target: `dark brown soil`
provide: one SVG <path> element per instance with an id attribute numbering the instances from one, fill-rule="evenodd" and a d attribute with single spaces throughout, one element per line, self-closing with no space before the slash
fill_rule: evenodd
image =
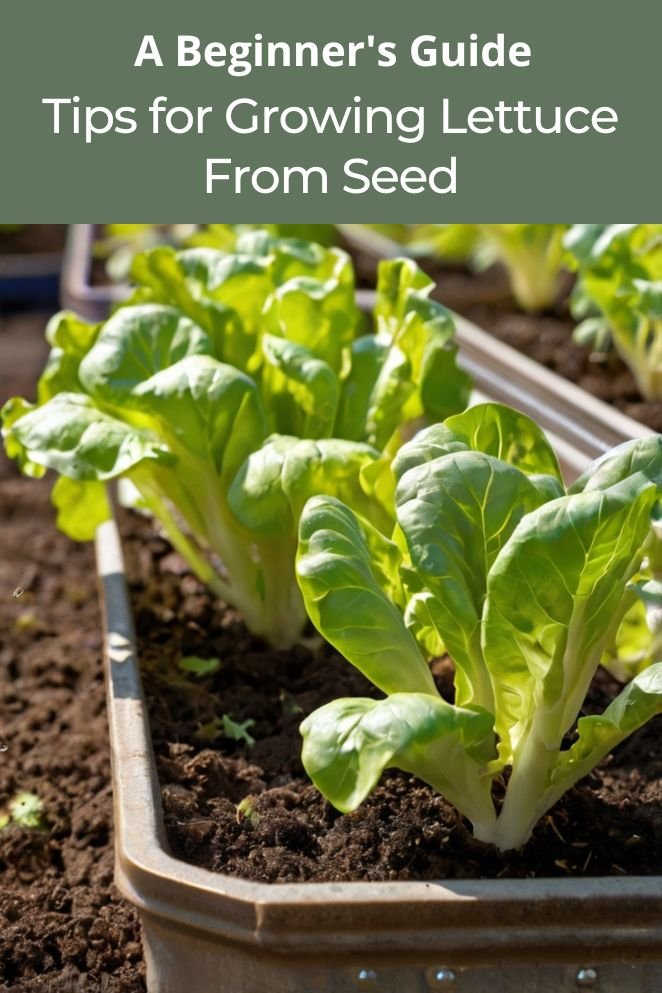
<path id="1" fill-rule="evenodd" d="M 63 251 L 66 235 L 67 225 L 26 224 L 18 226 L 13 230 L 3 230 L 0 225 L 0 255 L 23 254 L 57 253 Z"/>
<path id="2" fill-rule="evenodd" d="M 345 695 L 376 695 L 373 687 L 326 645 L 274 653 L 250 637 L 234 615 L 215 604 L 146 522 L 127 517 L 123 532 L 131 534 L 127 547 L 142 662 L 158 761 L 169 841 L 176 856 L 207 868 L 261 881 L 426 879 L 658 873 L 662 871 L 662 719 L 655 720 L 563 799 L 538 828 L 523 852 L 504 856 L 474 840 L 464 822 L 446 802 L 428 787 L 406 775 L 391 772 L 361 809 L 342 817 L 325 802 L 307 780 L 301 766 L 298 726 L 304 715 L 328 700 Z M 223 713 L 236 722 L 252 721 L 253 747 L 210 734 Z M 220 659 L 221 667 L 213 676 L 201 679 L 182 674 L 176 663 L 187 655 Z M 604 674 L 592 691 L 590 707 L 600 711 L 618 687 Z M 450 695 L 450 664 L 441 659 L 435 666 L 440 689 Z"/>
<path id="3" fill-rule="evenodd" d="M 49 482 L 21 479 L 0 454 L 0 735 L 7 748 L 0 753 L 0 808 L 20 790 L 35 793 L 44 803 L 45 830 L 11 826 L 0 830 L 0 990 L 15 993 L 134 993 L 145 990 L 137 915 L 121 900 L 113 884 L 112 802 L 98 612 L 92 547 L 75 545 L 56 532 L 48 498 Z M 44 364 L 43 317 L 0 318 L 0 402 L 13 393 L 33 394 L 35 373 Z M 19 586 L 26 592 L 14 596 Z"/>

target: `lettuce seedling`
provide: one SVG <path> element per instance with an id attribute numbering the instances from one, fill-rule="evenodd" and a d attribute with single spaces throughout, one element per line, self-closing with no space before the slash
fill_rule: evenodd
<path id="1" fill-rule="evenodd" d="M 574 225 L 565 237 L 565 243 L 579 274 L 573 297 L 573 313 L 579 318 L 586 318 L 575 333 L 581 342 L 599 342 L 599 350 L 603 350 L 610 337 L 617 351 L 633 373 L 640 393 L 648 400 L 657 401 L 662 399 L 662 224 L 623 224 L 619 225 Z"/>
<path id="2" fill-rule="evenodd" d="M 352 265 L 343 251 L 257 234 L 243 238 L 235 255 L 198 247 L 178 253 L 164 246 L 135 258 L 134 275 L 139 285 L 131 300 L 102 325 L 90 325 L 65 312 L 52 320 L 46 333 L 53 348 L 39 384 L 37 406 L 15 397 L 2 411 L 6 451 L 28 475 L 43 475 L 48 467 L 61 474 L 52 492 L 60 528 L 77 540 L 88 539 L 109 513 L 105 484 L 117 479 L 130 484 L 135 505 L 156 516 L 175 548 L 216 595 L 239 610 L 251 631 L 278 647 L 290 646 L 299 636 L 307 620 L 294 572 L 298 515 L 308 497 L 319 492 L 337 496 L 379 522 L 388 520 L 380 479 L 384 451 L 394 452 L 420 418 L 436 419 L 465 407 L 469 391 L 469 378 L 457 368 L 451 315 L 427 297 L 432 285 L 411 261 L 392 261 L 381 266 L 373 332 L 363 333 L 363 316 L 356 307 Z"/>
<path id="3" fill-rule="evenodd" d="M 0 810 L 0 830 L 12 824 L 25 828 L 37 830 L 46 830 L 46 825 L 43 813 L 44 805 L 42 800 L 37 795 L 27 792 L 18 792 L 9 802 L 6 809 Z"/>
<path id="4" fill-rule="evenodd" d="M 410 772 L 444 795 L 472 823 L 475 836 L 504 850 L 523 846 L 539 818 L 617 744 L 662 709 L 662 663 L 657 661 L 633 679 L 600 715 L 579 716 L 595 671 L 635 594 L 660 606 L 659 590 L 648 577 L 646 557 L 655 540 L 650 524 L 662 488 L 662 437 L 657 435 L 620 446 L 599 460 L 566 492 L 554 453 L 539 428 L 522 414 L 495 404 L 483 404 L 422 431 L 395 457 L 397 523 L 390 539 L 336 497 L 312 497 L 302 512 L 297 570 L 307 608 L 317 629 L 384 694 L 384 698 L 337 699 L 314 712 L 302 723 L 304 766 L 318 788 L 341 812 L 354 810 L 374 788 L 387 766 Z M 448 703 L 438 692 L 427 661 L 447 651 L 455 664 L 455 700 Z M 493 803 L 492 783 L 510 769 L 500 810 Z"/>

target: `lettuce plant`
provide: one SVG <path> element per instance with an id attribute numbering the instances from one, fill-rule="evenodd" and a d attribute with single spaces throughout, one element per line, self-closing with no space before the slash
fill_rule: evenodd
<path id="1" fill-rule="evenodd" d="M 248 225 L 234 224 L 106 224 L 103 230 L 103 236 L 94 242 L 94 256 L 105 261 L 106 272 L 113 282 L 125 282 L 129 280 L 134 258 L 140 253 L 160 245 L 169 245 L 180 248 L 189 247 L 209 247 L 229 252 L 235 251 L 238 241 L 246 232 L 262 229 L 277 238 L 296 238 L 329 245 L 336 241 L 333 225 L 293 224 Z"/>
<path id="2" fill-rule="evenodd" d="M 381 698 L 339 699 L 316 710 L 302 723 L 304 766 L 318 788 L 340 811 L 353 811 L 375 787 L 385 767 L 411 772 L 445 796 L 472 823 L 475 836 L 504 850 L 523 846 L 539 818 L 618 743 L 662 709 L 662 663 L 656 661 L 632 680 L 600 715 L 580 716 L 591 679 L 635 595 L 660 610 L 659 584 L 650 578 L 649 553 L 656 551 L 651 522 L 662 487 L 662 437 L 657 435 L 620 446 L 596 461 L 569 490 L 565 490 L 553 451 L 538 427 L 517 411 L 485 403 L 420 432 L 395 458 L 397 523 L 389 538 L 338 498 L 318 495 L 306 504 L 301 519 L 297 572 L 308 610 L 318 630 L 385 695 Z M 455 698 L 451 704 L 438 693 L 427 661 L 447 651 L 455 665 Z M 501 808 L 495 805 L 491 785 L 509 769 Z"/>
<path id="3" fill-rule="evenodd" d="M 457 368 L 452 319 L 443 307 L 427 299 L 432 284 L 411 261 L 394 261 L 381 266 L 373 332 L 366 330 L 355 302 L 352 266 L 342 251 L 256 233 L 243 239 L 235 255 L 198 247 L 178 253 L 163 246 L 135 258 L 133 272 L 139 285 L 131 300 L 102 325 L 90 325 L 67 313 L 56 316 L 46 331 L 53 349 L 39 384 L 36 406 L 16 397 L 2 411 L 6 451 L 28 475 L 42 475 L 50 468 L 61 474 L 52 492 L 60 527 L 75 539 L 86 540 L 109 514 L 105 485 L 116 478 L 130 485 L 135 503 L 155 515 L 176 549 L 214 593 L 240 611 L 251 631 L 279 647 L 293 644 L 307 620 L 294 573 L 297 518 L 306 499 L 317 492 L 335 495 L 378 522 L 388 521 L 380 479 L 384 451 L 394 451 L 421 417 L 436 419 L 464 407 L 469 393 L 469 378 Z"/>
<path id="4" fill-rule="evenodd" d="M 499 260 L 507 269 L 513 294 L 519 305 L 526 311 L 541 311 L 553 304 L 559 292 L 559 282 L 563 267 L 563 235 L 568 225 L 554 224 L 478 224 L 478 246 L 475 258 L 482 267 Z"/>
<path id="5" fill-rule="evenodd" d="M 578 279 L 573 298 L 573 310 L 576 316 L 587 318 L 575 333 L 581 342 L 598 341 L 601 351 L 610 337 L 617 351 L 632 371 L 641 395 L 651 401 L 662 400 L 662 224 L 622 224 L 618 225 L 574 225 L 565 237 L 565 244 L 578 271 Z"/>

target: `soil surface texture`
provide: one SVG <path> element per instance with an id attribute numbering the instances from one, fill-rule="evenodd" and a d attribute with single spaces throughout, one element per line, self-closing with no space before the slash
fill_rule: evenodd
<path id="1" fill-rule="evenodd" d="M 0 255 L 9 254 L 30 254 L 55 253 L 63 251 L 66 235 L 67 225 L 27 224 L 29 225 L 16 225 L 6 229 L 0 226 Z"/>
<path id="2" fill-rule="evenodd" d="M 654 719 L 569 793 L 539 825 L 523 852 L 503 855 L 473 839 L 466 823 L 434 790 L 405 774 L 389 772 L 371 798 L 354 814 L 341 816 L 319 796 L 301 769 L 299 723 L 311 710 L 339 696 L 378 696 L 367 680 L 322 642 L 286 652 L 270 650 L 250 636 L 234 614 L 215 603 L 148 523 L 126 514 L 123 523 L 143 673 L 157 756 L 169 842 L 177 857 L 207 868 L 264 882 L 613 875 L 662 873 L 662 718 Z M 603 671 L 591 690 L 586 712 L 600 712 L 619 688 Z M 219 661 L 215 672 L 207 677 L 190 675 L 178 663 L 189 656 Z M 433 664 L 440 689 L 450 699 L 452 695 L 452 670 L 447 659 Z M 255 744 L 226 737 L 223 716 L 246 729 Z"/>
<path id="3" fill-rule="evenodd" d="M 12 824 L 0 830 L 0 992 L 5 993 L 140 993 L 145 990 L 139 927 L 135 913 L 121 899 L 113 884 L 112 802 L 99 617 L 92 546 L 75 545 L 56 531 L 49 501 L 50 481 L 25 479 L 0 454 L 0 753 L 0 809 L 19 792 L 33 793 L 43 802 L 42 830 Z M 47 316 L 0 317 L 0 401 L 13 394 L 33 395 L 35 379 L 45 360 L 43 329 Z"/>

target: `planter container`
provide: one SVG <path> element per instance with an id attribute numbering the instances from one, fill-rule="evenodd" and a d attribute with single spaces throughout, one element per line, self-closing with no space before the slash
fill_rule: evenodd
<path id="1" fill-rule="evenodd" d="M 169 852 L 163 824 L 160 795 L 138 665 L 120 544 L 114 523 L 108 522 L 97 531 L 97 562 L 103 604 L 116 827 L 116 881 L 123 895 L 138 908 L 143 927 L 149 993 L 348 993 L 373 990 L 382 993 L 423 993 L 442 990 L 454 993 L 558 993 L 593 989 L 597 993 L 662 993 L 662 881 L 660 877 L 263 885 L 218 874 L 177 861 Z M 567 474 L 573 475 L 604 448 L 647 431 L 463 322 L 459 329 L 465 364 L 472 369 L 481 393 L 533 413 L 554 436 Z"/>
<path id="2" fill-rule="evenodd" d="M 72 224 L 69 228 L 65 253 L 60 291 L 61 305 L 68 309 L 91 321 L 99 321 L 105 319 L 114 305 L 126 298 L 129 292 L 129 285 L 93 285 L 91 281 L 93 256 L 93 248 L 99 225 L 89 224 Z"/>

